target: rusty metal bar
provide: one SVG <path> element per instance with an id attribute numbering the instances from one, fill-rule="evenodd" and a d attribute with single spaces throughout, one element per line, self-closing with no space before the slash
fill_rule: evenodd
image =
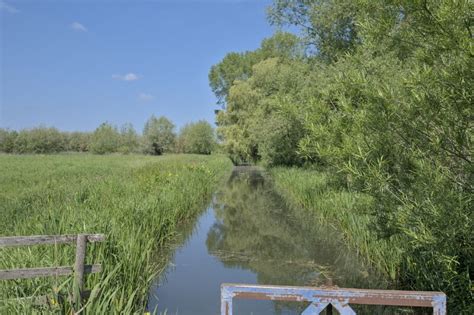
<path id="1" fill-rule="evenodd" d="M 307 315 L 314 314 L 318 314 L 329 305 L 336 309 L 340 314 L 356 314 L 350 307 L 349 304 L 383 305 L 400 306 L 427 307 L 433 308 L 433 314 L 438 315 L 446 315 L 446 295 L 441 292 L 411 291 L 387 290 L 377 290 L 342 288 L 293 287 L 289 286 L 256 285 L 238 284 L 222 284 L 221 289 L 221 315 L 232 315 L 232 299 L 251 299 L 264 300 L 287 301 L 310 302 L 310 306 L 301 314 Z"/>

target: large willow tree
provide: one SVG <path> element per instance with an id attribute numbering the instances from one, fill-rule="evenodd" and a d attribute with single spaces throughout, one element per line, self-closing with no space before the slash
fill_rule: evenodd
<path id="1" fill-rule="evenodd" d="M 309 164 L 331 170 L 345 188 L 366 192 L 373 197 L 374 234 L 397 241 L 400 251 L 399 272 L 395 278 L 400 287 L 421 290 L 442 290 L 448 294 L 450 311 L 472 313 L 473 298 L 472 283 L 474 266 L 473 235 L 473 176 L 472 153 L 473 127 L 473 31 L 473 2 L 466 0 L 431 1 L 427 0 L 372 1 L 364 0 L 275 0 L 269 11 L 270 22 L 280 26 L 297 26 L 300 30 L 299 38 L 282 32 L 265 41 L 257 51 L 240 54 L 230 54 L 210 71 L 211 85 L 224 107 L 218 114 L 219 131 L 224 140 L 224 146 L 235 160 L 261 160 L 269 165 L 296 165 Z M 267 42 L 272 42 L 274 50 L 264 48 Z"/>

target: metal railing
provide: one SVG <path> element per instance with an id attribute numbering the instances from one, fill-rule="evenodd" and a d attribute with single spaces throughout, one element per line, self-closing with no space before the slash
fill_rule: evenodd
<path id="1" fill-rule="evenodd" d="M 352 289 L 332 287 L 330 288 L 306 287 L 282 286 L 238 284 L 221 284 L 221 315 L 232 315 L 232 303 L 233 299 L 251 299 L 262 300 L 308 302 L 311 303 L 301 314 L 306 315 L 319 314 L 328 307 L 332 313 L 332 308 L 336 309 L 341 315 L 351 315 L 356 314 L 349 304 L 379 305 L 395 306 L 432 307 L 434 315 L 446 315 L 446 295 L 441 292 L 409 291 L 385 290 Z"/>

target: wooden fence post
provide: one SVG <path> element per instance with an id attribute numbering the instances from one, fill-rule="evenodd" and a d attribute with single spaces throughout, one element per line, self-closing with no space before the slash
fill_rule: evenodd
<path id="1" fill-rule="evenodd" d="M 79 308 L 81 304 L 83 288 L 84 284 L 84 272 L 85 260 L 87 245 L 87 235 L 83 234 L 79 234 L 77 237 L 76 248 L 76 253 L 74 269 L 74 287 L 73 302 L 77 304 L 76 307 Z"/>

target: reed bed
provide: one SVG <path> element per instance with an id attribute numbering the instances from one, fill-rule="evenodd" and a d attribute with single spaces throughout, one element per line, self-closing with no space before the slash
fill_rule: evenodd
<path id="1" fill-rule="evenodd" d="M 378 239 L 373 231 L 373 218 L 371 211 L 373 201 L 370 196 L 359 192 L 353 192 L 332 183 L 330 174 L 317 170 L 278 167 L 270 170 L 277 189 L 284 199 L 290 204 L 316 213 L 316 218 L 325 224 L 331 225 L 341 233 L 346 243 L 358 253 L 366 263 L 375 268 L 393 282 L 396 278 L 398 265 L 400 261 L 400 253 L 397 239 Z"/>
<path id="2" fill-rule="evenodd" d="M 146 309 L 149 287 L 164 265 L 161 253 L 176 234 L 178 224 L 196 217 L 205 207 L 219 183 L 223 181 L 231 168 L 230 160 L 222 156 L 172 155 L 157 157 L 134 155 L 116 155 L 100 156 L 74 154 L 70 155 L 34 155 L 26 156 L 0 155 L 0 236 L 96 233 L 106 234 L 106 242 L 88 245 L 87 263 L 101 263 L 104 270 L 100 273 L 87 276 L 85 287 L 92 290 L 92 296 L 80 313 L 97 314 L 122 313 L 126 314 L 143 313 Z M 71 292 L 73 280 L 66 277 L 0 281 L 0 313 L 70 313 L 72 309 L 67 303 L 59 304 L 54 298 L 58 293 L 67 294 Z M 67 245 L 27 247 L 0 249 L 0 269 L 73 265 L 74 257 L 74 246 Z M 51 306 L 41 309 L 19 298 L 49 294 L 53 297 Z"/>

